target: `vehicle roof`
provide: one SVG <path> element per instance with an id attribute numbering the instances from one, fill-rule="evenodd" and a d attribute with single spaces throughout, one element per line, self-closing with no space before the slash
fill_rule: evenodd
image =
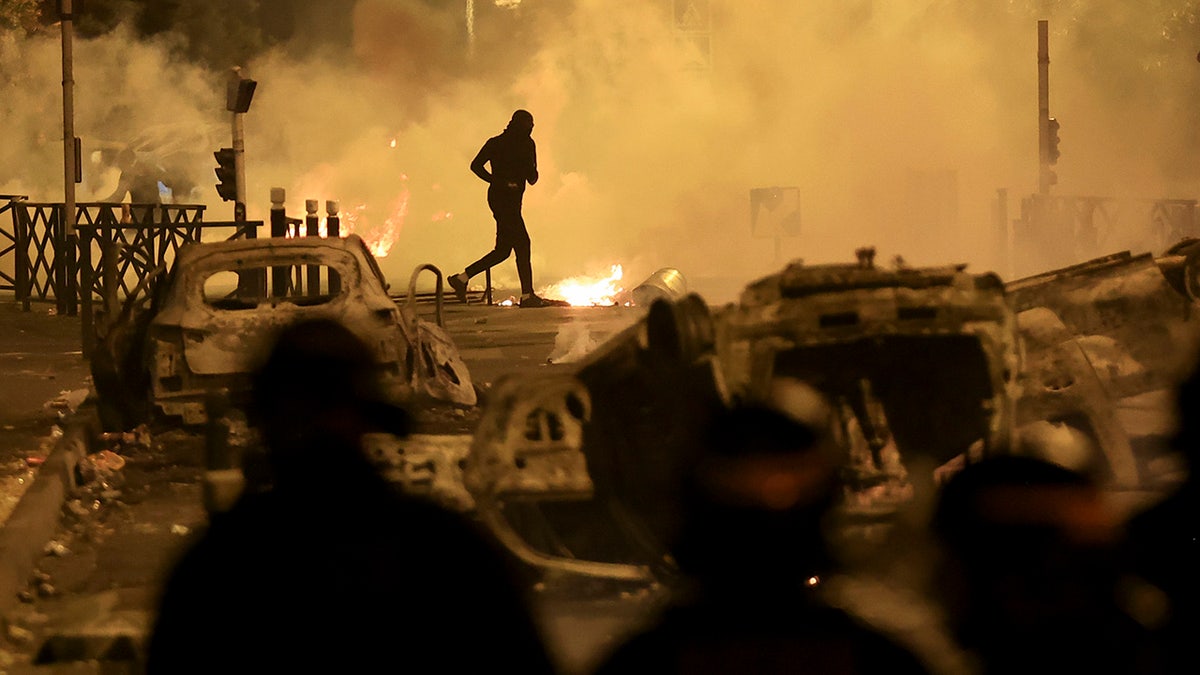
<path id="1" fill-rule="evenodd" d="M 233 253 L 274 249 L 282 251 L 293 250 L 310 250 L 320 248 L 333 248 L 370 254 L 361 238 L 357 235 L 352 234 L 345 237 L 274 237 L 250 239 L 239 239 L 211 242 L 192 242 L 181 247 L 176 258 L 177 264 L 194 258 L 223 253 Z"/>
<path id="2" fill-rule="evenodd" d="M 973 274 L 965 272 L 966 264 L 937 267 L 888 269 L 847 264 L 806 265 L 802 263 L 792 263 L 782 271 L 759 279 L 747 285 L 742 296 L 742 304 L 760 304 L 827 294 L 843 294 L 876 289 L 906 289 L 914 291 L 952 287 L 961 290 L 984 290 L 1003 295 L 1003 282 L 993 273 Z"/>

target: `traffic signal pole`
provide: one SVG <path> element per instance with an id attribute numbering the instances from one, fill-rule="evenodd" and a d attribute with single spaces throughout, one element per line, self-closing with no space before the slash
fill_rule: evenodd
<path id="1" fill-rule="evenodd" d="M 249 105 L 249 100 L 245 101 L 245 105 L 239 105 L 238 98 L 238 92 L 239 84 L 242 80 L 240 68 L 236 67 L 230 69 L 227 91 L 227 109 L 232 112 L 232 144 L 234 159 L 236 197 L 234 207 L 234 221 L 243 223 L 246 219 L 246 206 L 247 198 L 246 194 L 244 128 L 243 116 Z"/>
<path id="2" fill-rule="evenodd" d="M 232 112 L 232 145 L 234 153 L 236 196 L 234 207 L 234 221 L 243 223 L 246 219 L 246 184 L 245 169 L 243 112 Z M 250 232 L 247 236 L 254 236 Z"/>
<path id="3" fill-rule="evenodd" d="M 1038 109 L 1039 187 L 1039 194 L 1048 196 L 1051 186 L 1057 182 L 1057 177 L 1051 168 L 1050 145 L 1049 86 L 1048 75 L 1049 65 L 1048 42 L 1048 20 L 1038 20 Z"/>

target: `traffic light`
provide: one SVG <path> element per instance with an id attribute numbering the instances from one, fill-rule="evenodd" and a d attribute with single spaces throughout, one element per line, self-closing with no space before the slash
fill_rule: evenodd
<path id="1" fill-rule="evenodd" d="M 213 153 L 218 165 L 214 171 L 219 182 L 215 185 L 217 191 L 224 201 L 236 201 L 237 195 L 235 160 L 235 154 L 233 148 L 223 148 Z"/>
<path id="2" fill-rule="evenodd" d="M 1048 122 L 1047 147 L 1047 156 L 1049 164 L 1054 165 L 1060 157 L 1059 144 L 1059 133 L 1060 123 L 1053 117 L 1049 117 Z"/>

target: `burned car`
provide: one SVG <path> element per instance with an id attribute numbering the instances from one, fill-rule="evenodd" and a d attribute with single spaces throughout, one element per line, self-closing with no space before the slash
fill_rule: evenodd
<path id="1" fill-rule="evenodd" d="M 493 488 L 485 519 L 525 560 L 549 570 L 584 569 L 581 559 L 605 564 L 589 567 L 592 575 L 616 579 L 661 578 L 672 573 L 665 543 L 678 524 L 675 491 L 680 473 L 701 441 L 707 414 L 740 401 L 767 400 L 781 377 L 806 382 L 829 402 L 826 421 L 843 454 L 848 486 L 844 508 L 848 521 L 872 527 L 886 522 L 923 487 L 931 487 L 937 474 L 969 458 L 1010 449 L 1021 359 L 1014 316 L 997 275 L 968 273 L 964 266 L 882 269 L 861 258 L 858 264 L 807 265 L 799 262 L 747 285 L 738 303 L 712 310 L 699 296 L 653 303 L 645 317 L 581 361 L 565 383 L 553 388 L 531 383 L 523 396 L 532 408 L 510 401 L 484 415 L 499 421 L 479 430 L 464 476 L 483 486 L 525 486 L 522 490 Z M 518 433 L 539 414 L 556 414 L 568 429 L 555 450 L 564 460 L 581 454 L 587 475 L 572 481 L 552 473 L 564 465 L 529 461 L 545 451 L 543 441 Z M 587 416 L 570 414 L 572 398 L 589 401 Z M 546 484 L 544 495 L 528 487 Z M 563 485 L 582 486 L 568 494 Z M 510 383 L 512 397 L 521 390 Z"/>
<path id="2" fill-rule="evenodd" d="M 849 511 L 886 514 L 911 497 L 914 483 L 932 481 L 934 471 L 963 459 L 1006 450 L 1012 440 L 1014 403 L 1021 364 L 1014 314 L 1008 306 L 1003 282 L 993 273 L 971 274 L 963 266 L 881 269 L 861 254 L 859 264 L 806 265 L 798 263 L 747 286 L 738 303 L 717 314 L 717 352 L 727 386 L 738 397 L 763 398 L 773 378 L 794 378 L 812 385 L 831 402 L 835 421 L 833 432 L 847 454 Z M 910 473 L 914 470 L 923 472 L 919 482 Z"/>
<path id="3" fill-rule="evenodd" d="M 1016 418 L 1025 437 L 1040 438 L 1048 452 L 1058 452 L 1051 459 L 1096 472 L 1112 487 L 1127 489 L 1152 488 L 1174 470 L 1164 448 L 1173 429 L 1172 408 L 1173 387 L 1192 369 L 1198 327 L 1193 318 L 1200 276 L 1200 242 L 1186 239 L 1159 256 L 1124 251 L 1009 282 L 1006 287 L 1018 318 L 1018 325 L 1027 356 Z M 1078 439 L 1064 448 L 1067 437 Z"/>
<path id="4" fill-rule="evenodd" d="M 108 322 L 93 359 L 93 375 L 106 427 L 127 427 L 149 418 L 169 419 L 193 426 L 206 422 L 205 399 L 217 391 L 237 402 L 245 395 L 253 368 L 281 327 L 307 318 L 332 318 L 343 322 L 374 348 L 386 393 L 399 402 L 422 396 L 469 406 L 477 399 L 468 371 L 440 323 L 440 292 L 438 322 L 431 323 L 417 315 L 411 286 L 408 301 L 401 306 L 388 295 L 388 286 L 373 256 L 358 236 L 344 238 L 290 238 L 248 239 L 184 245 L 169 271 L 159 275 L 147 309 L 141 309 L 137 297 L 131 297 L 118 320 Z"/>

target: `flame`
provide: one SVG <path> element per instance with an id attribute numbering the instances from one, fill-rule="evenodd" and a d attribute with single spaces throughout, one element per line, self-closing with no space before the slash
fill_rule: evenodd
<path id="1" fill-rule="evenodd" d="M 449 220 L 453 218 L 453 213 L 448 211 L 443 210 L 436 213 L 432 216 L 432 222 L 438 222 L 446 220 Z"/>
<path id="2" fill-rule="evenodd" d="M 389 142 L 389 147 L 392 148 L 396 148 L 397 146 L 397 140 L 393 137 Z"/>
<path id="3" fill-rule="evenodd" d="M 617 305 L 617 297 L 623 290 L 620 282 L 623 276 L 623 267 L 619 264 L 613 264 L 607 277 L 600 277 L 583 275 L 565 279 L 542 290 L 541 295 L 546 298 L 563 299 L 573 306 Z"/>
<path id="4" fill-rule="evenodd" d="M 398 238 L 408 213 L 410 191 L 405 187 L 399 196 L 391 203 L 391 214 L 384 221 L 383 226 L 373 227 L 369 226 L 369 220 L 364 214 L 367 208 L 365 204 L 358 204 L 353 211 L 339 213 L 341 220 L 341 235 L 345 236 L 352 233 L 360 235 L 370 251 L 377 257 L 386 257 Z"/>

